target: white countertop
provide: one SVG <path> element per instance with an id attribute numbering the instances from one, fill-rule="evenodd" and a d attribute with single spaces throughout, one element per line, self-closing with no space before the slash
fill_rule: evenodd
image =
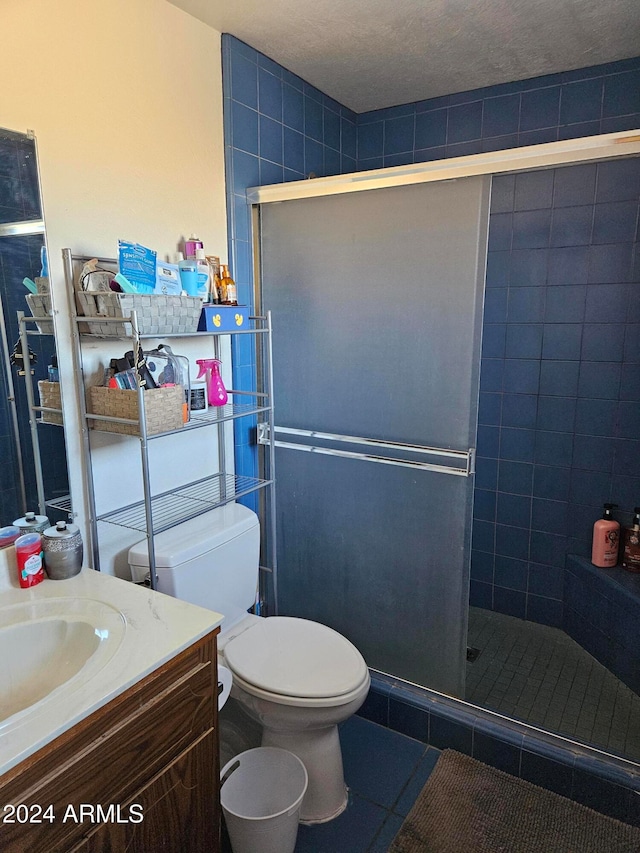
<path id="1" fill-rule="evenodd" d="M 60 581 L 46 580 L 31 589 L 21 589 L 18 583 L 14 548 L 0 549 L 0 630 L 12 621 L 9 615 L 18 605 L 35 603 L 39 612 L 50 605 L 52 613 L 61 606 L 61 599 L 80 608 L 82 599 L 100 603 L 119 612 L 123 628 L 117 649 L 90 679 L 81 671 L 46 697 L 28 708 L 0 722 L 0 775 L 45 745 L 220 625 L 223 619 L 222 615 L 114 577 L 85 568 L 76 577 Z"/>

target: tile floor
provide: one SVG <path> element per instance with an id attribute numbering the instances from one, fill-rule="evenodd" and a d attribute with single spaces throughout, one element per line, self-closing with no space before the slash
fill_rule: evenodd
<path id="1" fill-rule="evenodd" d="M 640 698 L 561 630 L 471 606 L 469 613 L 468 646 L 479 649 L 481 655 L 472 663 L 467 663 L 467 699 L 471 702 L 593 745 L 634 760 L 640 760 Z"/>
<path id="2" fill-rule="evenodd" d="M 312 826 L 300 826 L 295 853 L 386 853 L 402 822 L 425 783 L 440 754 L 439 750 L 355 715 L 341 726 L 340 733 L 346 784 L 349 788 L 349 803 L 344 813 L 329 823 Z M 230 853 L 231 849 L 227 839 L 223 838 L 223 853 Z"/>

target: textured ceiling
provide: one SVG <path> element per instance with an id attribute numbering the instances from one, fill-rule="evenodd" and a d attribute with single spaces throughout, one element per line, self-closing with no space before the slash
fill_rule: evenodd
<path id="1" fill-rule="evenodd" d="M 233 34 L 357 113 L 472 89 L 640 55 L 640 0 L 168 0 L 221 32 Z"/>

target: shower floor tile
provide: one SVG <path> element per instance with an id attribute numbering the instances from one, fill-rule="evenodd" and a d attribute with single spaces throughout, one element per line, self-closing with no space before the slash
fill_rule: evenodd
<path id="1" fill-rule="evenodd" d="M 476 660 L 466 664 L 466 699 L 471 702 L 508 715 L 528 723 L 546 728 L 636 761 L 640 760 L 640 698 L 579 645 L 561 630 L 471 606 L 469 614 L 468 646 L 479 649 L 480 653 Z"/>

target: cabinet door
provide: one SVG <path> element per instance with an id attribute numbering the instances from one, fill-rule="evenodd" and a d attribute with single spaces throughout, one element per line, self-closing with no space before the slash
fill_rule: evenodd
<path id="1" fill-rule="evenodd" d="M 87 837 L 86 841 L 77 849 L 77 853 L 148 853 L 186 853 L 190 851 L 219 851 L 219 799 L 217 795 L 216 733 L 211 729 L 128 802 L 120 807 L 120 820 L 134 819 L 139 822 L 120 823 L 116 821 L 103 824 Z M 139 821 L 140 812 L 144 818 Z"/>

